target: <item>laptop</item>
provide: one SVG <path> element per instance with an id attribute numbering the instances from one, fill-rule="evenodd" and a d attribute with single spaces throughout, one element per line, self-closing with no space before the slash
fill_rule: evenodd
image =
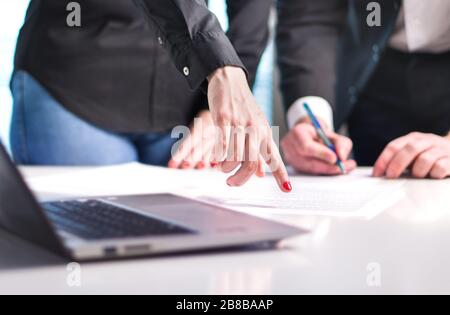
<path id="1" fill-rule="evenodd" d="M 304 233 L 301 229 L 277 223 L 197 201 L 170 194 L 162 194 L 127 196 L 116 196 L 38 203 L 0 142 L 0 227 L 22 238 L 72 260 L 85 261 L 156 255 L 230 248 L 265 244 L 274 246 L 281 240 Z"/>

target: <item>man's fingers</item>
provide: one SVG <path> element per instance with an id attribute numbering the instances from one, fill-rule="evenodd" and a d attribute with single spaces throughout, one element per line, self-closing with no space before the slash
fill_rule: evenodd
<path id="1" fill-rule="evenodd" d="M 305 172 L 305 173 L 317 175 L 334 176 L 342 175 L 341 169 L 336 165 L 330 165 L 319 160 L 313 159 L 307 159 L 303 164 L 305 165 L 303 170 L 299 170 Z M 346 169 L 348 173 L 349 173 L 356 169 L 357 165 L 354 160 L 348 160 L 343 162 Z"/>
<path id="2" fill-rule="evenodd" d="M 331 165 L 323 161 L 312 158 L 299 157 L 292 159 L 286 157 L 291 166 L 297 171 L 301 173 L 314 175 L 333 176 L 342 175 L 342 171 L 340 169 L 337 165 Z M 357 167 L 356 161 L 352 160 L 348 160 L 343 162 L 348 174 L 355 170 Z"/>
<path id="3" fill-rule="evenodd" d="M 337 158 L 333 151 L 332 151 L 319 141 L 317 134 L 312 126 L 308 125 L 304 125 L 302 126 L 298 126 L 289 133 L 283 142 L 282 145 L 284 151 L 288 150 L 293 151 L 292 153 L 299 156 L 309 157 L 319 159 L 327 162 L 331 164 L 336 162 Z M 287 142 L 289 143 L 287 148 Z"/>
<path id="4" fill-rule="evenodd" d="M 347 174 L 353 172 L 357 167 L 358 166 L 356 161 L 354 160 L 348 160 L 344 162 L 343 161 L 345 168 L 346 166 Z M 339 169 L 340 171 L 339 175 L 343 174 L 342 173 L 341 169 Z"/>
<path id="5" fill-rule="evenodd" d="M 439 160 L 445 157 L 445 153 L 440 148 L 434 147 L 429 150 L 422 153 L 416 160 L 413 167 L 412 171 L 412 175 L 417 178 L 424 178 L 430 175 L 432 169 L 435 163 Z"/>
<path id="6" fill-rule="evenodd" d="M 434 179 L 444 179 L 450 176 L 450 158 L 444 158 L 439 160 L 438 160 L 434 165 L 431 171 L 430 176 Z"/>
<path id="7" fill-rule="evenodd" d="M 341 170 L 337 165 L 329 166 L 325 168 L 321 169 L 323 165 L 317 165 L 317 174 L 320 175 L 332 175 L 336 176 L 343 175 Z M 351 173 L 353 171 L 357 168 L 357 163 L 353 160 L 348 160 L 345 162 L 343 162 L 345 167 L 347 171 L 347 173 Z"/>
<path id="8" fill-rule="evenodd" d="M 348 160 L 353 148 L 353 144 L 352 140 L 346 137 L 336 134 L 332 137 L 330 137 L 335 146 L 340 159 L 343 161 L 347 161 Z"/>
<path id="9" fill-rule="evenodd" d="M 423 140 L 420 141 L 410 142 L 404 146 L 401 150 L 396 153 L 388 164 L 386 168 L 386 176 L 391 179 L 395 179 L 400 177 L 417 157 L 426 150 L 430 149 L 432 145 L 429 141 Z"/>
<path id="10" fill-rule="evenodd" d="M 297 152 L 300 154 L 306 157 L 308 157 L 318 159 L 328 163 L 329 164 L 335 164 L 337 161 L 337 157 L 335 153 L 330 149 L 323 144 L 318 142 L 312 141 L 308 141 L 310 142 L 305 143 L 300 147 L 299 148 L 300 152 Z"/>
<path id="11" fill-rule="evenodd" d="M 317 136 L 317 132 L 310 133 L 305 129 L 300 130 L 299 128 L 296 134 L 296 143 L 295 147 L 298 155 L 318 159 L 326 162 L 330 164 L 336 164 L 338 157 L 335 152 L 323 144 Z M 331 131 L 326 131 L 327 135 L 335 146 L 340 159 L 344 161 L 348 159 L 353 147 L 353 142 L 348 138 L 335 133 Z"/>
<path id="12" fill-rule="evenodd" d="M 409 141 L 408 137 L 402 137 L 391 142 L 385 149 L 380 156 L 376 162 L 374 167 L 373 176 L 378 177 L 384 176 L 390 163 L 393 158 Z"/>

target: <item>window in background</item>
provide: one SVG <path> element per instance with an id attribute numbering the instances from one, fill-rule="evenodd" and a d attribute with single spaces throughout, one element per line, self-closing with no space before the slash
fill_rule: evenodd
<path id="1" fill-rule="evenodd" d="M 12 101 L 9 88 L 10 77 L 13 69 L 13 59 L 17 35 L 23 21 L 29 0 L 0 0 L 0 68 L 0 138 L 7 146 L 9 142 L 8 132 L 11 112 L 11 107 Z"/>
<path id="2" fill-rule="evenodd" d="M 0 36 L 0 129 L 0 137 L 4 143 L 8 145 L 9 139 L 8 132 L 10 120 L 12 99 L 10 94 L 9 85 L 10 78 L 13 68 L 13 59 L 16 40 L 18 33 L 23 21 L 29 0 L 0 0 L 0 27 L 1 31 Z M 273 55 L 274 57 L 273 43 L 271 43 L 268 48 L 264 56 L 259 69 L 255 89 L 255 94 L 259 102 L 270 121 L 272 118 L 272 87 Z M 226 8 L 224 0 L 210 0 L 211 8 L 219 18 L 224 28 L 227 28 Z"/>

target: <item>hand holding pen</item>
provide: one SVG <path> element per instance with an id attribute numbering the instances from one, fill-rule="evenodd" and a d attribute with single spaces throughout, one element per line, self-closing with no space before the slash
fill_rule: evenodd
<path id="1" fill-rule="evenodd" d="M 285 157 L 287 163 L 292 166 L 298 171 L 302 173 L 317 175 L 329 175 L 334 176 L 353 171 L 358 166 L 354 160 L 349 159 L 353 146 L 351 139 L 333 132 L 327 125 L 319 120 L 312 111 L 310 107 L 306 104 L 305 109 L 309 117 L 300 121 L 294 126 L 283 140 L 281 144 Z"/>
<path id="2" fill-rule="evenodd" d="M 337 160 L 336 159 L 336 164 L 339 168 L 341 172 L 343 175 L 347 174 L 347 171 L 344 164 L 339 155 L 335 146 L 331 141 L 326 134 L 319 121 L 316 117 L 307 103 L 306 104 L 305 102 L 304 107 L 315 129 L 319 137 L 322 141 L 329 149 L 335 153 Z"/>

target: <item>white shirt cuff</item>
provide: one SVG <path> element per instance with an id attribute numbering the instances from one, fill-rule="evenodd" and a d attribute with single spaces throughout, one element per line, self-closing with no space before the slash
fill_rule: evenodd
<path id="1" fill-rule="evenodd" d="M 292 105 L 288 111 L 287 116 L 288 126 L 290 130 L 302 119 L 309 116 L 304 108 L 304 103 L 308 104 L 316 116 L 322 120 L 327 124 L 330 129 L 334 130 L 333 115 L 333 111 L 331 106 L 328 101 L 323 98 L 314 96 L 307 96 L 299 99 Z"/>

